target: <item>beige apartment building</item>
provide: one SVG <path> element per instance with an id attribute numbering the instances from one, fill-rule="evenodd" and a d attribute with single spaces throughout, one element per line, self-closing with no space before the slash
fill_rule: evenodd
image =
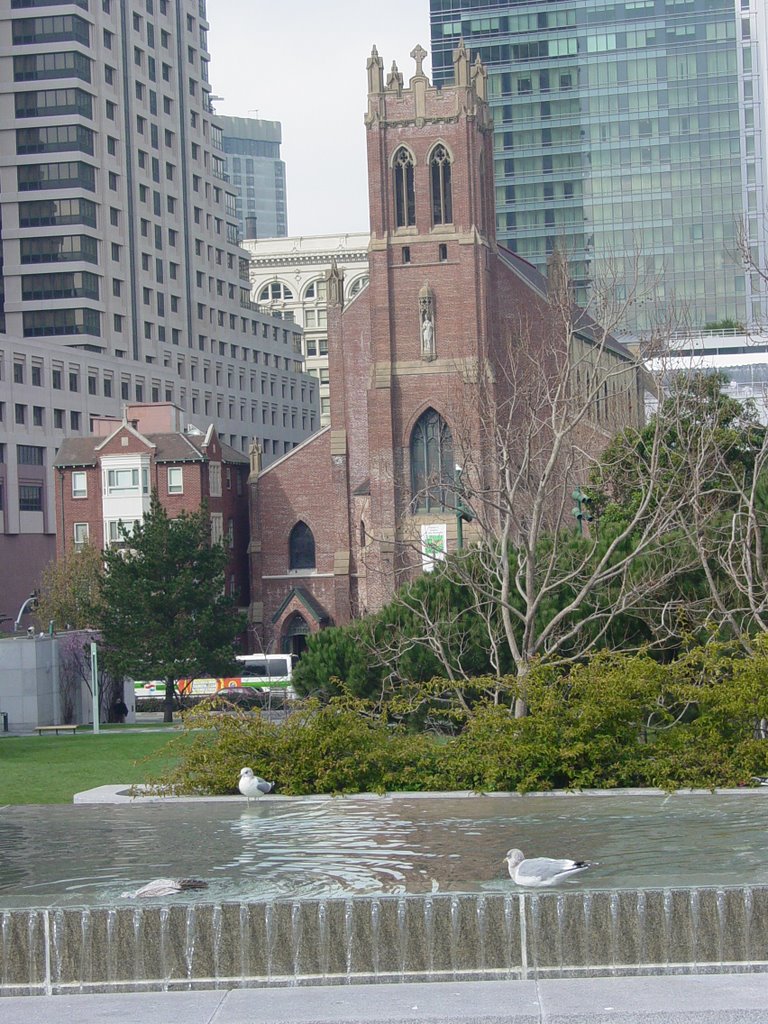
<path id="1" fill-rule="evenodd" d="M 303 328 L 303 349 L 307 372 L 320 380 L 321 425 L 328 424 L 330 414 L 326 276 L 334 262 L 343 276 L 345 305 L 352 301 L 368 283 L 368 253 L 369 233 L 360 233 L 298 237 L 247 239 L 241 244 L 250 254 L 251 297 L 260 307 Z"/>

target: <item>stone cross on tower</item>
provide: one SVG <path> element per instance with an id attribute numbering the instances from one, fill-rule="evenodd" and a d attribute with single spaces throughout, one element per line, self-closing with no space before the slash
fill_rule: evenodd
<path id="1" fill-rule="evenodd" d="M 411 51 L 410 55 L 416 62 L 416 76 L 423 76 L 424 74 L 422 67 L 423 62 L 427 56 L 427 52 L 422 48 L 420 44 L 416 44 L 418 45 Z"/>

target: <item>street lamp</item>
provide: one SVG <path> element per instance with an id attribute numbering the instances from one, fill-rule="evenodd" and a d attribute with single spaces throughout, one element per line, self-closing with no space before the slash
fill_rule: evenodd
<path id="1" fill-rule="evenodd" d="M 588 496 L 583 493 L 579 487 L 572 492 L 572 498 L 576 501 L 576 505 L 572 510 L 572 514 L 578 521 L 579 529 L 579 533 L 583 535 L 584 529 L 583 525 L 584 521 L 589 522 L 593 521 L 593 516 L 590 510 L 591 500 Z"/>
<path id="2" fill-rule="evenodd" d="M 473 513 L 463 499 L 461 478 L 463 471 L 461 466 L 455 465 L 454 485 L 457 533 L 457 550 L 462 550 L 464 545 L 463 540 L 463 523 L 472 521 L 475 517 Z"/>
<path id="3" fill-rule="evenodd" d="M 33 592 L 29 597 L 24 600 L 20 608 L 13 627 L 13 631 L 15 634 L 18 630 L 20 625 L 21 619 L 26 612 L 30 610 L 34 610 L 37 606 L 38 602 L 38 596 L 36 592 Z"/>

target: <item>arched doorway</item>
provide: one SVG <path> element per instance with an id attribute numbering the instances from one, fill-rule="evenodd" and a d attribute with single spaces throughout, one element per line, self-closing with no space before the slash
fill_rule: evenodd
<path id="1" fill-rule="evenodd" d="M 283 633 L 282 646 L 282 651 L 291 655 L 294 665 L 306 648 L 310 629 L 308 624 L 301 614 L 295 613 L 287 623 Z"/>

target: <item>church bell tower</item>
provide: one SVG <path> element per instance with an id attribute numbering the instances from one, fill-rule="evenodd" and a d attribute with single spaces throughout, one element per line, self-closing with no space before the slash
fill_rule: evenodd
<path id="1" fill-rule="evenodd" d="M 491 302 L 496 249 L 493 174 L 492 123 L 486 100 L 486 71 L 479 59 L 472 63 L 462 42 L 454 53 L 454 84 L 438 90 L 422 70 L 426 52 L 418 45 L 411 53 L 416 68 L 407 85 L 395 63 L 387 75 L 375 46 L 367 62 L 368 102 L 366 117 L 371 241 L 370 245 L 371 375 L 367 404 L 370 471 L 370 532 L 377 544 L 375 573 L 369 573 L 369 590 L 380 582 L 383 600 L 417 566 L 420 570 L 425 536 L 449 549 L 457 543 L 454 474 L 455 401 L 483 375 L 495 322 Z M 465 421 L 461 425 L 463 436 L 474 428 Z"/>

